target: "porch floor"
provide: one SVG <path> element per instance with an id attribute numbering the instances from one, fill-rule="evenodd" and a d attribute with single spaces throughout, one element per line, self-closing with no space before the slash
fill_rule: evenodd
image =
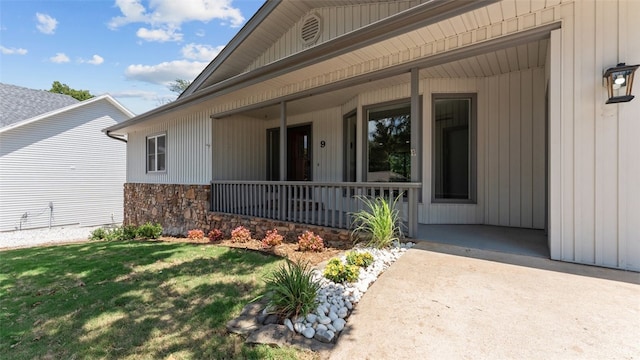
<path id="1" fill-rule="evenodd" d="M 547 236 L 543 230 L 528 229 L 485 225 L 434 225 L 418 224 L 418 233 L 414 240 L 446 244 L 469 248 L 494 251 L 513 254 L 547 258 L 550 257 L 547 240 Z"/>

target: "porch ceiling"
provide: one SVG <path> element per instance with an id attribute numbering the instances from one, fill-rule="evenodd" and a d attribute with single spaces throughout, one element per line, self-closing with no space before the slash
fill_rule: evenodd
<path id="1" fill-rule="evenodd" d="M 545 66 L 548 43 L 548 39 L 545 38 L 516 46 L 489 52 L 455 61 L 420 69 L 420 78 L 466 78 L 489 77 L 516 71 Z M 287 115 L 295 115 L 342 105 L 360 93 L 372 90 L 406 83 L 410 81 L 409 72 L 386 78 L 321 94 L 310 96 L 287 103 Z M 245 112 L 244 115 L 267 120 L 281 117 L 279 105 L 273 105 L 262 108 Z M 281 86 L 287 82 L 282 80 Z"/>

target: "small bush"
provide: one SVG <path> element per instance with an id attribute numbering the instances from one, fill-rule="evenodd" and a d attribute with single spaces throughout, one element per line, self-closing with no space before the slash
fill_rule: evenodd
<path id="1" fill-rule="evenodd" d="M 113 227 L 115 228 L 108 229 L 106 232 L 105 240 L 110 241 L 119 241 L 123 240 L 123 235 L 124 233 L 122 227 Z"/>
<path id="2" fill-rule="evenodd" d="M 104 240 L 106 237 L 107 233 L 105 229 L 101 227 L 94 230 L 90 233 L 89 240 Z"/>
<path id="3" fill-rule="evenodd" d="M 210 242 L 215 242 L 223 239 L 223 234 L 221 230 L 217 229 L 213 229 L 210 231 L 209 232 L 207 237 L 209 238 Z"/>
<path id="4" fill-rule="evenodd" d="M 266 235 L 262 241 L 262 247 L 266 248 L 276 246 L 281 244 L 283 240 L 283 239 L 282 235 L 278 234 L 277 229 L 272 229 L 274 230 L 267 231 Z"/>
<path id="5" fill-rule="evenodd" d="M 324 247 L 323 239 L 319 236 L 310 231 L 306 231 L 302 234 L 298 238 L 299 251 L 312 251 L 319 252 L 323 251 Z"/>
<path id="6" fill-rule="evenodd" d="M 350 282 L 351 283 L 356 282 L 359 276 L 360 269 L 357 265 L 343 264 L 341 260 L 337 258 L 332 258 L 328 263 L 324 271 L 324 277 L 336 283 Z"/>
<path id="7" fill-rule="evenodd" d="M 148 222 L 138 227 L 137 236 L 141 238 L 148 239 L 155 239 L 159 238 L 162 234 L 163 229 L 160 224 Z"/>
<path id="8" fill-rule="evenodd" d="M 359 267 L 366 268 L 373 263 L 374 259 L 370 252 L 362 252 L 350 251 L 346 253 L 346 262 L 350 265 L 354 265 Z"/>
<path id="9" fill-rule="evenodd" d="M 251 240 L 251 231 L 246 228 L 242 226 L 240 226 L 231 231 L 231 241 L 233 242 L 237 242 L 242 243 L 247 242 Z"/>
<path id="10" fill-rule="evenodd" d="M 192 240 L 200 240 L 204 239 L 204 232 L 201 230 L 197 229 L 193 229 L 188 231 L 187 237 Z"/>
<path id="11" fill-rule="evenodd" d="M 314 278 L 312 269 L 308 263 L 287 261 L 285 265 L 280 266 L 277 270 L 265 279 L 266 287 L 267 308 L 282 318 L 289 318 L 301 316 L 305 316 L 316 308 L 317 304 L 316 296 L 321 285 Z"/>
<path id="12" fill-rule="evenodd" d="M 136 226 L 132 225 L 126 225 L 122 227 L 122 240 L 132 240 L 136 238 L 137 237 L 138 229 Z"/>

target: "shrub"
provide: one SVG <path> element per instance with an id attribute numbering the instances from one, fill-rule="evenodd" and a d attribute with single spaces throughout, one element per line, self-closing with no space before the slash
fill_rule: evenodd
<path id="1" fill-rule="evenodd" d="M 350 251 L 346 253 L 346 263 L 350 265 L 354 265 L 359 267 L 366 268 L 373 263 L 374 259 L 370 252 L 362 252 Z"/>
<path id="2" fill-rule="evenodd" d="M 313 271 L 309 264 L 304 262 L 299 261 L 295 262 L 287 261 L 285 265 L 282 265 L 269 276 L 265 279 L 266 285 L 267 308 L 272 312 L 283 318 L 289 318 L 301 316 L 305 316 L 316 308 L 317 304 L 316 298 L 320 285 L 318 281 L 314 280 Z"/>
<path id="3" fill-rule="evenodd" d="M 320 252 L 324 249 L 324 245 L 323 240 L 319 235 L 317 235 L 310 231 L 306 231 L 302 234 L 298 238 L 299 251 L 313 251 Z"/>
<path id="4" fill-rule="evenodd" d="M 277 229 L 272 229 L 274 230 L 267 231 L 266 235 L 262 241 L 262 247 L 266 248 L 274 246 L 279 245 L 282 243 L 283 239 L 282 235 L 278 234 Z"/>
<path id="5" fill-rule="evenodd" d="M 160 224 L 148 222 L 138 227 L 137 236 L 141 238 L 150 239 L 156 239 L 162 235 L 163 228 Z"/>
<path id="6" fill-rule="evenodd" d="M 208 233 L 208 237 L 211 242 L 222 240 L 223 236 L 223 234 L 221 230 L 217 229 L 213 229 Z"/>
<path id="7" fill-rule="evenodd" d="M 107 230 L 106 233 L 105 240 L 110 241 L 116 241 L 123 240 L 123 235 L 124 233 L 122 227 L 114 227 L 112 228 Z"/>
<path id="8" fill-rule="evenodd" d="M 193 229 L 188 231 L 187 237 L 192 240 L 200 240 L 204 239 L 204 232 L 201 230 L 197 229 Z"/>
<path id="9" fill-rule="evenodd" d="M 354 229 L 351 235 L 364 234 L 368 239 L 367 246 L 378 248 L 384 248 L 390 246 L 392 242 L 398 240 L 403 236 L 399 214 L 396 205 L 402 194 L 402 192 L 390 205 L 384 198 L 380 197 L 374 199 L 363 196 L 356 197 L 361 200 L 365 205 L 365 209 L 355 213 L 350 213 L 353 217 L 353 223 Z"/>
<path id="10" fill-rule="evenodd" d="M 252 239 L 251 238 L 251 231 L 246 228 L 242 226 L 237 226 L 231 233 L 231 241 L 234 242 L 238 242 L 242 243 L 247 242 Z"/>
<path id="11" fill-rule="evenodd" d="M 359 274 L 360 269 L 357 265 L 343 264 L 341 260 L 337 258 L 332 258 L 328 263 L 324 271 L 324 276 L 328 279 L 336 283 L 350 282 L 351 283 L 357 281 Z"/>
<path id="12" fill-rule="evenodd" d="M 122 240 L 132 240 L 136 238 L 137 237 L 138 229 L 136 226 L 132 225 L 126 225 L 122 227 Z"/>
<path id="13" fill-rule="evenodd" d="M 106 238 L 106 231 L 105 229 L 101 227 L 94 230 L 90 233 L 89 240 L 102 240 Z"/>

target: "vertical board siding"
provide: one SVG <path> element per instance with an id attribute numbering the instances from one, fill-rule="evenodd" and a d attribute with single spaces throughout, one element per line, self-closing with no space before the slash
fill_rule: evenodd
<path id="1" fill-rule="evenodd" d="M 504 226 L 534 228 L 544 228 L 544 195 L 546 191 L 544 164 L 545 159 L 544 76 L 544 68 L 535 68 L 491 77 L 474 79 L 425 79 L 424 121 L 423 128 L 423 206 L 420 223 L 479 223 Z M 431 98 L 432 93 L 478 93 L 477 122 L 477 204 L 431 204 L 432 149 Z M 534 197 L 541 199 L 534 203 Z"/>
<path id="2" fill-rule="evenodd" d="M 263 120 L 247 117 L 236 116 L 213 121 L 215 138 L 213 149 L 214 160 L 213 179 L 218 180 L 264 180 L 266 176 L 267 157 L 266 150 L 266 136 L 267 123 Z"/>
<path id="3" fill-rule="evenodd" d="M 126 145 L 122 142 L 107 137 L 101 130 L 129 118 L 105 100 L 86 105 L 21 126 L 0 134 L 0 231 L 45 227 L 49 226 L 50 216 L 52 226 L 70 225 L 91 226 L 123 222 L 123 185 L 126 179 Z M 53 213 L 49 207 L 50 201 L 53 206 Z M 27 213 L 25 222 L 20 220 Z"/>
<path id="4" fill-rule="evenodd" d="M 637 63 L 640 58 L 639 42 L 630 41 L 640 30 L 640 26 L 635 17 L 640 11 L 640 4 L 635 1 L 612 1 L 604 3 L 597 1 L 564 2 L 561 7 L 562 27 L 551 48 L 551 57 L 554 68 L 550 71 L 553 85 L 554 75 L 559 76 L 559 84 L 550 87 L 551 110 L 550 145 L 550 204 L 549 208 L 551 255 L 554 259 L 640 271 L 640 228 L 637 223 L 640 218 L 640 165 L 637 156 L 640 152 L 638 115 L 640 111 L 640 103 L 636 101 L 616 105 L 606 104 L 606 92 L 601 77 L 604 70 L 622 61 Z"/>
<path id="5" fill-rule="evenodd" d="M 313 150 L 312 169 L 313 181 L 326 182 L 333 182 L 342 181 L 343 160 L 343 140 L 342 135 L 343 131 L 342 112 L 340 107 L 338 107 L 312 113 L 308 118 L 313 122 L 312 131 Z M 325 147 L 321 147 L 321 141 L 325 141 Z M 298 121 L 296 117 L 292 117 L 292 121 Z M 306 117 L 303 116 L 299 121 L 304 121 Z"/>
<path id="6" fill-rule="evenodd" d="M 184 184 L 208 184 L 211 180 L 211 145 L 211 125 L 212 121 L 209 117 L 207 112 L 199 111 L 172 120 L 156 124 L 141 131 L 129 133 L 127 147 L 128 156 L 127 167 L 127 182 L 138 183 Z M 146 173 L 146 137 L 153 134 L 167 133 L 166 165 L 167 171 L 159 173 Z"/>

